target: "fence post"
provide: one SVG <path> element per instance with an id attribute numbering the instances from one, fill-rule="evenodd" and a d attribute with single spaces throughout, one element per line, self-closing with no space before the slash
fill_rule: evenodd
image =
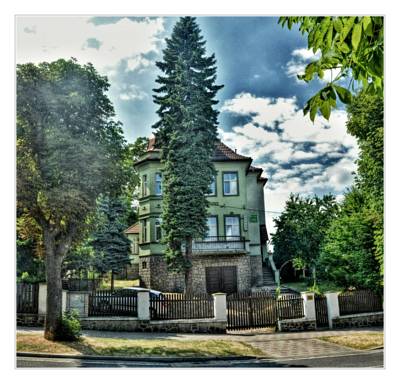
<path id="1" fill-rule="evenodd" d="M 338 292 L 327 292 L 329 293 L 325 293 L 327 305 L 327 312 L 328 316 L 329 328 L 332 329 L 333 327 L 333 319 L 339 317 L 340 315 L 339 305 L 338 296 Z"/>
<path id="2" fill-rule="evenodd" d="M 41 315 L 46 315 L 47 311 L 47 284 L 45 283 L 39 283 L 38 303 L 38 314 Z"/>
<path id="3" fill-rule="evenodd" d="M 314 292 L 301 292 L 301 296 L 303 300 L 304 312 L 304 316 L 305 316 L 307 320 L 316 320 L 315 300 L 315 296 Z"/>
<path id="4" fill-rule="evenodd" d="M 213 295 L 212 293 L 214 304 L 214 320 L 219 321 L 227 321 L 227 311 L 226 294 L 224 293 L 214 293 Z"/>
<path id="5" fill-rule="evenodd" d="M 150 294 L 149 290 L 144 290 L 142 291 L 138 291 L 137 294 L 137 309 L 138 319 L 141 320 L 150 320 Z"/>

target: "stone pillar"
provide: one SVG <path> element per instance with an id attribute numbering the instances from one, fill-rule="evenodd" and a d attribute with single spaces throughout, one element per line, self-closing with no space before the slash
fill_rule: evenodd
<path id="1" fill-rule="evenodd" d="M 224 293 L 215 293 L 211 296 L 213 296 L 214 304 L 214 319 L 218 321 L 227 321 L 227 311 L 226 294 Z"/>
<path id="2" fill-rule="evenodd" d="M 41 315 L 46 315 L 47 311 L 47 284 L 45 283 L 40 283 L 39 286 L 38 305 L 38 314 Z"/>
<path id="3" fill-rule="evenodd" d="M 307 320 L 316 320 L 315 303 L 315 297 L 314 292 L 301 292 L 301 296 L 303 300 L 304 312 L 304 314 Z"/>
<path id="4" fill-rule="evenodd" d="M 329 324 L 329 328 L 333 329 L 333 319 L 339 317 L 340 315 L 339 305 L 338 298 L 338 293 L 336 292 L 327 292 L 329 293 L 325 293 L 327 305 L 328 320 Z"/>
<path id="5" fill-rule="evenodd" d="M 66 290 L 62 290 L 62 313 L 66 312 L 67 310 L 67 292 Z"/>
<path id="6" fill-rule="evenodd" d="M 137 294 L 137 311 L 138 319 L 141 320 L 150 320 L 150 294 L 149 290 L 144 290 L 142 291 L 138 291 Z"/>
<path id="7" fill-rule="evenodd" d="M 70 311 L 74 310 L 78 312 L 79 316 L 84 318 L 88 316 L 89 294 L 90 293 L 86 292 L 73 291 L 67 293 L 66 308 L 66 310 Z"/>

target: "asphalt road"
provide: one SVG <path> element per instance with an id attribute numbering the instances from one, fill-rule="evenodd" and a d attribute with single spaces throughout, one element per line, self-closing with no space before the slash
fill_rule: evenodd
<path id="1" fill-rule="evenodd" d="M 138 361 L 98 360 L 69 358 L 17 357 L 17 368 L 78 368 L 82 367 L 89 368 L 189 368 L 193 367 L 216 368 L 222 367 L 233 368 L 334 368 L 383 368 L 383 350 L 375 350 L 377 351 L 364 352 L 356 354 L 339 356 L 323 356 L 306 358 L 284 359 L 275 360 L 267 359 L 231 360 L 199 362 L 162 362 Z"/>

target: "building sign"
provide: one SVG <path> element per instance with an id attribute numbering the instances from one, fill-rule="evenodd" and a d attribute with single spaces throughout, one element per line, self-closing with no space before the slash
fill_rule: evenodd
<path id="1" fill-rule="evenodd" d="M 258 221 L 258 215 L 256 214 L 250 214 L 249 219 L 250 222 L 253 223 L 257 223 Z"/>

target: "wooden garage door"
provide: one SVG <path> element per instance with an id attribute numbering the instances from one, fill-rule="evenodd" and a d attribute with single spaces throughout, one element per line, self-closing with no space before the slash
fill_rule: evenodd
<path id="1" fill-rule="evenodd" d="M 227 266 L 225 267 L 206 267 L 206 284 L 208 293 L 222 292 L 229 293 L 233 293 L 237 292 L 237 266 Z"/>

